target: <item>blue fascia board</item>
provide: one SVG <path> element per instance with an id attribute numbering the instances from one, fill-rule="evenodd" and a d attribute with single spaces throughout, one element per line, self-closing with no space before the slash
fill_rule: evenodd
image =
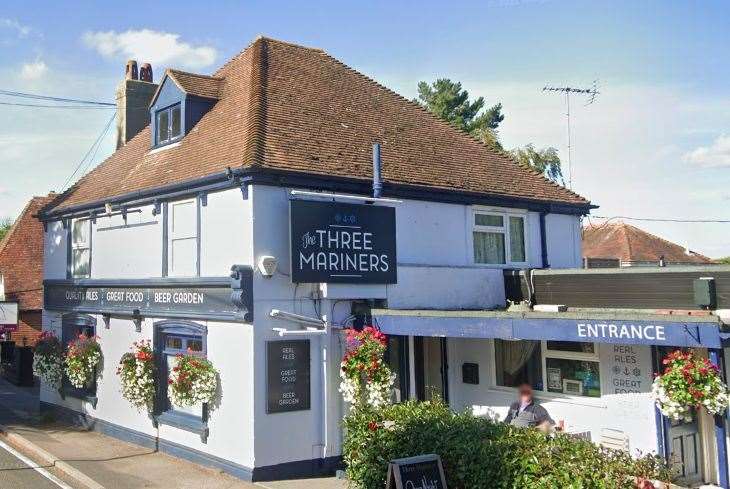
<path id="1" fill-rule="evenodd" d="M 634 344 L 682 347 L 719 348 L 722 346 L 718 323 L 714 322 L 686 322 L 647 320 L 633 320 L 554 318 L 470 317 L 373 314 L 378 327 L 386 334 L 462 338 L 493 338 L 511 340 L 545 340 L 626 344 Z"/>
<path id="2" fill-rule="evenodd" d="M 140 206 L 158 201 L 189 196 L 197 193 L 218 191 L 251 184 L 304 189 L 316 191 L 347 193 L 364 196 L 372 196 L 372 182 L 365 179 L 319 175 L 290 171 L 250 168 L 236 168 L 181 182 L 127 193 L 100 200 L 48 212 L 43 209 L 36 216 L 43 221 L 50 221 L 87 215 L 94 211 L 103 211 L 106 203 L 122 207 Z M 387 197 L 462 205 L 485 205 L 524 209 L 529 211 L 573 215 L 585 215 L 598 206 L 591 204 L 577 205 L 515 197 L 509 197 L 446 189 L 440 189 L 423 186 L 392 183 L 385 181 L 383 195 Z"/>

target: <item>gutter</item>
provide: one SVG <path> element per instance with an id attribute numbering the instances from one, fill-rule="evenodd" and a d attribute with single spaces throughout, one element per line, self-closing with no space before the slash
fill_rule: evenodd
<path id="1" fill-rule="evenodd" d="M 187 181 L 132 192 L 104 199 L 45 212 L 41 210 L 35 217 L 43 221 L 48 221 L 87 215 L 93 211 L 104 209 L 107 203 L 120 207 L 149 204 L 172 198 L 241 186 L 245 197 L 248 184 L 258 184 L 285 187 L 296 187 L 319 191 L 336 191 L 368 196 L 372 196 L 372 181 L 363 179 L 278 170 L 260 169 L 248 167 L 232 169 Z M 392 197 L 416 200 L 467 205 L 489 205 L 502 207 L 527 209 L 528 211 L 578 215 L 585 215 L 598 206 L 588 203 L 581 205 L 462 191 L 417 185 L 383 182 L 383 194 Z"/>

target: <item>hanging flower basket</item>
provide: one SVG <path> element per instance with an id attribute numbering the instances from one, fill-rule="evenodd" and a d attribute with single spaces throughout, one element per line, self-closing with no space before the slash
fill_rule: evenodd
<path id="1" fill-rule="evenodd" d="M 180 407 L 187 407 L 202 403 L 212 403 L 216 395 L 218 384 L 218 372 L 209 360 L 196 356 L 179 354 L 176 358 L 176 364 L 172 369 L 168 381 L 168 395 L 173 404 Z"/>
<path id="2" fill-rule="evenodd" d="M 66 366 L 66 375 L 73 386 L 77 388 L 87 388 L 92 386 L 96 376 L 97 369 L 102 357 L 101 347 L 96 337 L 88 337 L 82 334 L 78 338 L 70 343 L 67 350 L 65 362 Z"/>
<path id="3" fill-rule="evenodd" d="M 718 367 L 705 358 L 696 358 L 692 352 L 685 353 L 677 349 L 663 360 L 664 372 L 655 378 L 652 389 L 652 393 L 656 403 L 663 414 L 674 420 L 684 420 L 688 422 L 692 420 L 691 408 L 699 409 L 704 407 L 710 414 L 722 414 L 730 404 L 730 398 L 727 385 L 722 381 Z"/>
<path id="4" fill-rule="evenodd" d="M 63 348 L 60 341 L 52 331 L 44 331 L 41 335 L 35 347 L 33 363 L 33 373 L 48 385 L 54 388 L 60 387 L 64 371 L 64 363 Z"/>
<path id="5" fill-rule="evenodd" d="M 356 407 L 366 406 L 377 407 L 388 404 L 391 400 L 392 390 L 396 377 L 384 360 L 387 342 L 386 336 L 375 328 L 368 326 L 360 332 L 351 329 L 347 331 L 347 350 L 341 362 L 341 383 L 339 389 L 345 401 Z"/>
<path id="6" fill-rule="evenodd" d="M 139 342 L 134 342 L 130 352 L 125 353 L 120 360 L 117 370 L 117 374 L 120 378 L 122 396 L 135 407 L 139 410 L 146 409 L 151 411 L 155 392 L 155 369 L 154 354 L 150 340 L 144 340 Z"/>

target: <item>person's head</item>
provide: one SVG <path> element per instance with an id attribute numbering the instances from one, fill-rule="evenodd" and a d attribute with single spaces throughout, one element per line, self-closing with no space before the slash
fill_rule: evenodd
<path id="1" fill-rule="evenodd" d="M 533 397 L 533 390 L 531 385 L 527 383 L 523 383 L 518 386 L 518 393 L 520 402 L 526 403 L 531 401 Z"/>

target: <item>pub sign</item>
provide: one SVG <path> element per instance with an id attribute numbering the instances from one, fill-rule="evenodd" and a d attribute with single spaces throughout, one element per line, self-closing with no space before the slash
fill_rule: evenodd
<path id="1" fill-rule="evenodd" d="M 18 327 L 18 302 L 0 301 L 0 333 L 17 331 Z"/>
<path id="2" fill-rule="evenodd" d="M 395 211 L 393 207 L 335 202 L 292 200 L 290 204 L 290 230 L 292 283 L 355 283 L 386 284 L 397 283 L 396 230 Z"/>

